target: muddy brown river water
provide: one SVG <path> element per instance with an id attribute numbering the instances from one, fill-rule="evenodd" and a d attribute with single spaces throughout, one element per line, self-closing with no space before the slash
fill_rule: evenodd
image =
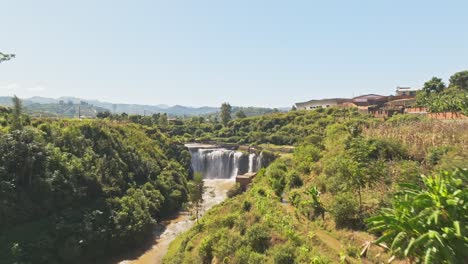
<path id="1" fill-rule="evenodd" d="M 168 249 L 170 244 L 177 236 L 190 229 L 193 225 L 195 221 L 191 219 L 191 216 L 186 212 L 181 212 L 175 219 L 165 222 L 164 224 L 166 228 L 162 234 L 154 239 L 154 242 L 152 247 L 142 255 L 133 260 L 126 260 L 119 263 L 120 264 L 155 264 L 162 263 L 162 260 Z M 204 201 L 201 214 L 202 215 L 215 205 L 220 203 L 227 198 L 227 192 L 236 182 L 232 179 L 204 179 L 205 186 Z"/>

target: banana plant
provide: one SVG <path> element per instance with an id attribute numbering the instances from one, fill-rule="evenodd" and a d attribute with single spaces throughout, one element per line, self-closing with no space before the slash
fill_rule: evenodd
<path id="1" fill-rule="evenodd" d="M 410 184 L 401 184 L 401 189 L 395 196 L 392 208 L 382 209 L 378 216 L 367 219 L 371 231 L 381 234 L 375 243 L 387 246 L 394 256 L 408 259 L 413 263 L 465 263 L 468 259 L 468 170 L 457 169 L 451 172 L 442 172 L 431 177 L 422 176 L 423 188 Z"/>

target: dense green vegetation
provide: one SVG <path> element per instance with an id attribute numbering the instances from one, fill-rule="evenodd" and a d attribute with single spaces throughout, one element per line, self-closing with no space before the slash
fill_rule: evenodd
<path id="1" fill-rule="evenodd" d="M 18 107 L 13 110 L 0 108 L 0 263 L 94 263 L 113 255 L 121 249 L 127 250 L 140 245 L 147 239 L 151 238 L 153 227 L 160 218 L 173 213 L 185 203 L 188 197 L 187 182 L 189 176 L 190 156 L 183 146 L 169 139 L 157 129 L 144 127 L 134 124 L 119 124 L 101 120 L 97 121 L 25 119 Z"/>
<path id="2" fill-rule="evenodd" d="M 468 248 L 466 229 L 466 172 L 455 168 L 465 168 L 468 161 L 468 123 L 434 121 L 415 116 L 398 115 L 384 121 L 360 114 L 354 109 L 337 109 L 333 108 L 270 114 L 258 117 L 247 117 L 241 114 L 232 120 L 210 120 L 200 117 L 171 121 L 165 113 L 150 116 L 101 114 L 98 120 L 56 120 L 31 118 L 21 113 L 21 101 L 12 109 L 0 108 L 0 239 L 1 263 L 66 263 L 99 262 L 122 249 L 141 245 L 149 238 L 157 221 L 187 204 L 196 212 L 202 199 L 203 183 L 199 175 L 190 183 L 190 154 L 179 142 L 195 141 L 240 143 L 267 148 L 273 151 L 295 147 L 293 153 L 276 155 L 269 152 L 268 166 L 259 172 L 252 187 L 244 193 L 238 185 L 229 192 L 230 198 L 200 219 L 192 229 L 174 241 L 165 259 L 165 263 L 210 263 L 214 261 L 229 263 L 332 263 L 343 261 L 358 263 L 364 258 L 373 263 L 387 261 L 391 256 L 406 257 L 418 262 L 451 256 L 459 260 L 460 250 Z M 362 257 L 359 245 L 374 241 L 387 241 L 390 252 L 369 243 Z M 415 219 L 416 229 L 407 230 L 406 219 Z M 386 229 L 381 228 L 382 221 L 391 221 L 396 224 Z M 428 215 L 427 207 L 440 213 Z M 420 174 L 433 175 L 421 178 Z"/>
<path id="3" fill-rule="evenodd" d="M 363 119 L 355 109 L 345 109 L 337 111 L 333 109 L 319 109 L 319 110 L 306 113 L 299 111 L 284 113 L 277 112 L 262 116 L 256 117 L 238 118 L 231 121 L 224 125 L 219 122 L 210 122 L 202 118 L 194 118 L 183 120 L 176 122 L 170 122 L 166 125 L 160 127 L 161 131 L 165 132 L 171 137 L 179 140 L 188 142 L 192 141 L 207 142 L 214 141 L 220 143 L 220 142 L 257 145 L 263 144 L 290 145 L 298 144 L 302 142 L 313 142 L 323 135 L 324 127 L 339 120 L 343 120 L 343 122 L 361 122 L 353 119 Z M 151 118 L 154 125 L 159 123 L 160 116 L 156 115 Z M 143 120 L 149 120 L 150 116 L 135 122 L 146 123 Z M 147 124 L 152 124 L 148 121 Z"/>
<path id="4" fill-rule="evenodd" d="M 448 87 L 443 83 L 442 79 L 435 77 L 425 83 L 423 89 L 417 95 L 417 104 L 428 108 L 432 112 L 461 112 L 466 115 L 468 115 L 468 70 L 456 73 L 450 77 L 450 82 Z"/>
<path id="5" fill-rule="evenodd" d="M 385 121 L 369 118 L 349 109 L 321 109 L 313 111 L 297 111 L 235 120 L 213 132 L 198 133 L 213 141 L 222 136 L 233 142 L 256 144 L 262 143 L 291 144 L 296 146 L 293 155 L 284 155 L 258 174 L 251 189 L 228 200 L 203 217 L 195 227 L 174 241 L 164 263 L 208 263 L 212 261 L 226 263 L 332 263 L 344 261 L 359 264 L 361 256 L 374 263 L 385 262 L 394 254 L 399 257 L 411 257 L 416 261 L 421 261 L 426 253 L 436 259 L 441 246 L 429 253 L 416 249 L 407 254 L 401 254 L 396 248 L 386 254 L 378 245 L 368 246 L 364 257 L 360 255 L 360 245 L 377 240 L 369 232 L 379 236 L 386 228 L 370 230 L 366 219 L 380 214 L 383 208 L 392 207 L 394 201 L 404 202 L 400 195 L 392 196 L 405 191 L 401 186 L 427 186 L 427 181 L 422 181 L 420 175 L 446 175 L 458 167 L 466 167 L 468 160 L 468 123 L 432 121 L 417 117 L 397 116 Z M 450 240 L 465 251 L 468 247 L 466 228 L 466 217 L 468 209 L 462 200 L 456 200 L 464 206 L 460 206 L 451 220 L 464 227 L 446 232 L 459 237 L 458 242 Z M 186 123 L 172 129 L 184 128 L 187 134 L 182 138 L 190 139 L 198 124 Z M 466 179 L 456 185 L 466 196 Z M 443 232 L 450 223 L 437 222 L 436 226 Z M 440 193 L 432 193 L 433 199 L 441 200 Z M 424 235 L 424 228 L 434 229 L 433 225 L 422 228 L 419 235 Z M 461 252 L 454 249 L 453 256 L 460 256 Z M 407 235 L 408 242 L 415 235 Z M 437 246 L 426 241 L 426 245 Z M 436 179 L 436 176 L 424 179 Z"/>
<path id="6" fill-rule="evenodd" d="M 397 192 L 391 209 L 383 209 L 379 216 L 368 219 L 372 230 L 381 232 L 382 234 L 377 243 L 386 242 L 390 245 L 392 251 L 400 256 L 409 257 L 412 261 L 428 263 L 464 263 L 468 258 L 467 246 L 468 242 L 468 213 L 468 189 L 466 185 L 468 181 L 468 170 L 459 170 L 452 173 L 443 172 L 433 177 L 423 177 L 423 188 L 417 185 L 403 184 L 401 190 Z"/>

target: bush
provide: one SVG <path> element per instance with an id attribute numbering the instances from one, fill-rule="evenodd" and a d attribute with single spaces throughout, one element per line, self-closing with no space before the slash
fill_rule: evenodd
<path id="1" fill-rule="evenodd" d="M 299 204 L 301 200 L 301 196 L 299 192 L 297 191 L 292 191 L 291 193 L 290 191 L 289 200 L 290 202 L 293 206 L 298 207 Z"/>
<path id="2" fill-rule="evenodd" d="M 287 168 L 285 163 L 281 160 L 277 160 L 269 166 L 267 170 L 265 175 L 267 176 L 271 185 L 277 196 L 281 196 L 284 189 L 286 185 L 286 179 Z"/>
<path id="3" fill-rule="evenodd" d="M 223 229 L 218 229 L 217 233 L 216 233 L 214 241 L 217 241 L 212 245 L 213 251 L 213 255 L 218 259 L 222 261 L 223 260 L 231 255 L 241 244 L 241 239 L 239 235 L 234 233 L 229 232 L 229 230 L 225 228 L 221 228 Z"/>
<path id="4" fill-rule="evenodd" d="M 338 228 L 339 227 L 351 227 L 349 228 L 355 227 L 357 223 L 359 212 L 359 205 L 357 199 L 356 201 L 356 196 L 351 193 L 340 193 L 335 195 L 331 206 L 331 213 Z"/>
<path id="5" fill-rule="evenodd" d="M 211 263 L 211 261 L 213 257 L 213 242 L 211 236 L 206 236 L 208 237 L 204 237 L 200 244 L 199 250 L 198 253 L 204 263 Z"/>
<path id="6" fill-rule="evenodd" d="M 433 147 L 429 149 L 425 159 L 427 164 L 434 166 L 437 165 L 444 155 L 448 153 L 451 149 L 451 147 L 445 146 L 442 146 L 438 147 Z"/>
<path id="7" fill-rule="evenodd" d="M 277 155 L 276 154 L 272 152 L 267 150 L 263 150 L 260 155 L 261 159 L 261 164 L 263 168 L 265 168 L 269 166 L 277 157 Z"/>
<path id="8" fill-rule="evenodd" d="M 321 158 L 321 150 L 315 146 L 311 145 L 303 145 L 301 146 L 296 148 L 294 152 L 294 160 L 295 165 L 299 171 L 303 174 L 309 174 L 317 161 Z"/>
<path id="9" fill-rule="evenodd" d="M 417 183 L 420 180 L 419 175 L 421 174 L 420 163 L 416 161 L 411 161 L 403 160 L 405 161 L 400 161 L 394 165 L 393 169 L 394 173 L 394 181 L 398 183 L 403 182 Z"/>
<path id="10" fill-rule="evenodd" d="M 301 187 L 303 184 L 303 182 L 297 171 L 293 170 L 289 172 L 287 176 L 288 176 L 287 182 L 288 182 L 287 184 L 290 189 L 295 188 Z"/>
<path id="11" fill-rule="evenodd" d="M 248 212 L 249 212 L 252 206 L 251 202 L 247 200 L 246 199 L 243 203 L 243 211 Z"/>
<path id="12" fill-rule="evenodd" d="M 274 248 L 273 259 L 274 257 L 274 263 L 277 264 L 294 264 L 295 262 L 295 251 L 293 246 L 288 244 L 286 245 L 281 245 Z"/>
<path id="13" fill-rule="evenodd" d="M 405 124 L 410 123 L 423 121 L 428 119 L 427 118 L 421 115 L 409 114 L 396 114 L 389 118 L 386 122 L 393 124 Z"/>
<path id="14" fill-rule="evenodd" d="M 246 235 L 246 240 L 247 244 L 251 246 L 253 250 L 259 253 L 263 253 L 267 250 L 269 246 L 270 238 L 269 232 L 267 228 L 259 224 L 256 224 L 247 230 Z"/>
<path id="15" fill-rule="evenodd" d="M 231 263 L 248 263 L 246 264 L 255 263 L 266 263 L 265 256 L 259 253 L 252 251 L 253 250 L 249 247 L 245 246 L 242 247 L 241 247 L 235 251 L 235 257 L 233 262 Z"/>
<path id="16" fill-rule="evenodd" d="M 232 188 L 228 190 L 227 195 L 227 197 L 231 198 L 236 196 L 242 193 L 243 191 L 243 190 L 240 185 L 239 183 L 236 183 Z"/>

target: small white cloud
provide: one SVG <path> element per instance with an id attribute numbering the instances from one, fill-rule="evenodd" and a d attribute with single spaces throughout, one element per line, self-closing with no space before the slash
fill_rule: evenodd
<path id="1" fill-rule="evenodd" d="M 28 91 L 33 92 L 40 92 L 45 90 L 46 88 L 44 86 L 38 85 L 33 87 L 27 88 Z"/>
<path id="2" fill-rule="evenodd" d="M 16 83 L 9 83 L 11 84 L 1 85 L 0 86 L 0 90 L 9 91 L 15 91 L 19 89 L 20 87 L 20 85 Z"/>

